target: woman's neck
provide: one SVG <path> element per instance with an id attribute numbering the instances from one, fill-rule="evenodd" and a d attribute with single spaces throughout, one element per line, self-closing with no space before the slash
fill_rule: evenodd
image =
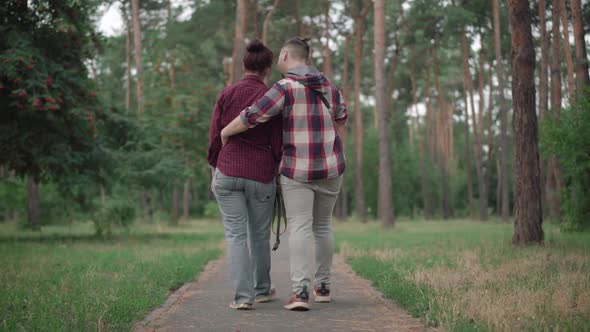
<path id="1" fill-rule="evenodd" d="M 260 73 L 248 71 L 245 71 L 244 74 L 244 76 L 248 75 L 252 75 L 257 76 L 260 80 L 264 80 L 264 78 Z"/>

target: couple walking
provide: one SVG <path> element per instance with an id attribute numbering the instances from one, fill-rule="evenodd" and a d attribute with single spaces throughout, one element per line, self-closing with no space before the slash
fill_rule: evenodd
<path id="1" fill-rule="evenodd" d="M 224 226 L 231 277 L 235 294 L 231 309 L 250 310 L 254 303 L 271 301 L 277 295 L 270 278 L 270 230 L 277 184 L 283 195 L 289 229 L 290 274 L 292 282 L 291 296 L 285 308 L 291 310 L 305 311 L 310 309 L 311 272 L 307 263 L 312 249 L 312 235 L 315 242 L 316 270 L 313 281 L 313 290 L 316 302 L 330 302 L 330 275 L 333 253 L 332 214 L 342 183 L 342 176 L 345 169 L 344 147 L 341 138 L 346 125 L 347 113 L 340 93 L 328 79 L 314 67 L 309 65 L 310 51 L 308 40 L 296 37 L 287 41 L 281 49 L 277 65 L 284 78 L 269 88 L 263 82 L 270 72 L 274 56 L 271 50 L 257 40 L 250 43 L 243 59 L 244 76 L 241 81 L 224 89 L 218 97 L 211 122 L 208 160 L 214 171 L 212 189 L 218 202 Z"/>

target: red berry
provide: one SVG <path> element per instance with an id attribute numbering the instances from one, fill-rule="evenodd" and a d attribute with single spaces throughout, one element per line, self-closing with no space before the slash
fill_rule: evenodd
<path id="1" fill-rule="evenodd" d="M 18 78 L 14 80 L 13 79 L 13 83 L 18 85 L 21 81 L 21 80 L 22 79 Z"/>
<path id="2" fill-rule="evenodd" d="M 26 68 L 29 70 L 30 70 L 34 69 L 34 65 L 32 64 L 28 64 Z"/>
<path id="3" fill-rule="evenodd" d="M 49 110 L 54 111 L 59 109 L 59 108 L 56 104 L 52 104 L 49 106 Z"/>
<path id="4" fill-rule="evenodd" d="M 35 98 L 37 99 L 34 99 L 33 104 L 33 106 L 38 108 L 42 106 L 42 102 L 39 98 Z"/>
<path id="5" fill-rule="evenodd" d="M 93 91 L 92 90 L 89 94 L 90 97 L 95 97 L 96 95 L 97 94 Z"/>
<path id="6" fill-rule="evenodd" d="M 52 77 L 49 74 L 46 80 L 46 86 L 49 88 L 51 88 L 53 83 Z"/>
<path id="7" fill-rule="evenodd" d="M 27 96 L 27 95 L 26 91 L 23 90 L 19 92 L 18 95 L 19 98 L 23 98 Z"/>
<path id="8" fill-rule="evenodd" d="M 45 100 L 46 102 L 51 104 L 55 104 L 55 102 L 54 98 L 50 97 L 46 97 Z"/>

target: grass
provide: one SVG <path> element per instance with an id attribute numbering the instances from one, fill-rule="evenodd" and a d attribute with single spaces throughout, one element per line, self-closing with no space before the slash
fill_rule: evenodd
<path id="1" fill-rule="evenodd" d="M 0 225 L 0 305 L 0 330 L 11 331 L 45 331 L 52 330 L 87 331 L 129 330 L 134 322 L 142 319 L 152 309 L 161 305 L 170 293 L 181 285 L 194 279 L 209 261 L 219 256 L 222 252 L 221 243 L 223 232 L 220 223 L 208 221 L 198 221 L 176 227 L 154 225 L 136 226 L 127 233 L 104 239 L 94 238 L 92 224 L 76 224 L 72 226 L 51 226 L 43 228 L 41 234 L 19 230 L 13 225 Z"/>
<path id="2" fill-rule="evenodd" d="M 370 280 L 388 297 L 393 299 L 417 317 L 422 317 L 428 325 L 456 331 L 541 331 L 545 330 L 590 331 L 590 234 L 563 234 L 555 226 L 545 225 L 546 240 L 544 246 L 514 247 L 510 244 L 512 232 L 512 226 L 496 222 L 480 223 L 469 221 L 403 221 L 397 223 L 394 229 L 385 231 L 378 224 L 340 223 L 336 224 L 336 237 L 339 251 L 360 275 Z"/>

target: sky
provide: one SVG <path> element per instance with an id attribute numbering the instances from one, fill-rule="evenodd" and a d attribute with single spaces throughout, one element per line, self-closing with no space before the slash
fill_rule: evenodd
<path id="1" fill-rule="evenodd" d="M 103 5 L 99 10 L 98 16 L 100 16 L 98 23 L 98 28 L 104 35 L 109 36 L 119 35 L 123 33 L 123 19 L 121 13 L 121 2 L 116 2 L 111 5 Z M 190 18 L 194 10 L 192 6 L 193 1 L 187 0 L 172 0 L 172 4 L 173 10 L 183 9 L 176 19 L 182 21 Z"/>

